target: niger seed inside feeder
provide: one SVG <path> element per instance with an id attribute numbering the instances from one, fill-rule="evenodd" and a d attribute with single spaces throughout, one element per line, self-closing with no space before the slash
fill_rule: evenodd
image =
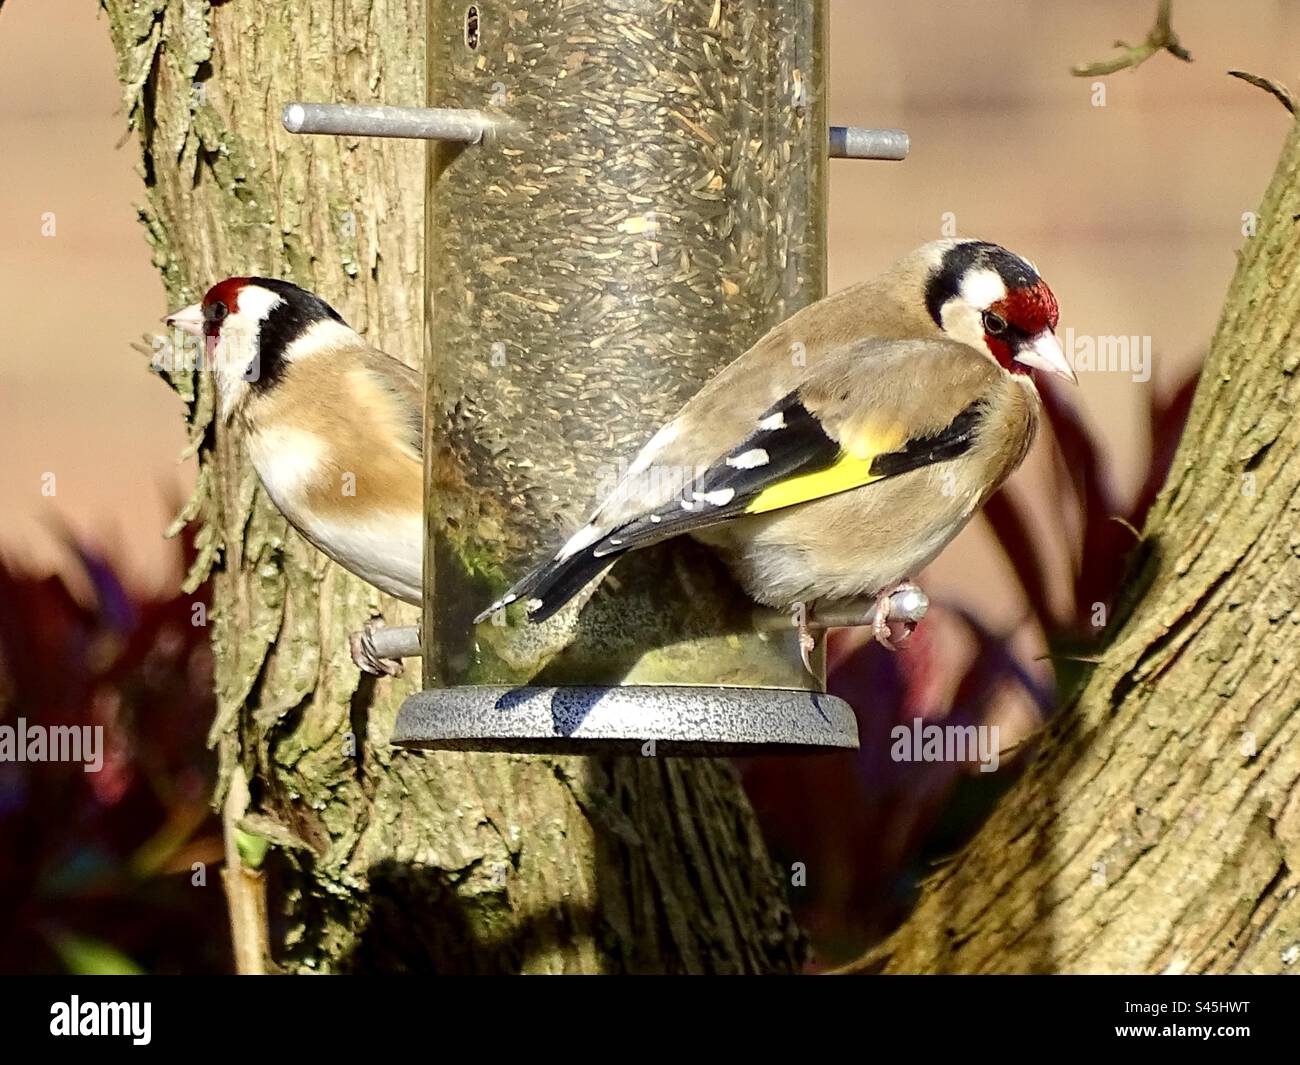
<path id="1" fill-rule="evenodd" d="M 548 744 L 589 726 L 586 742 L 623 743 L 625 728 L 666 742 L 843 746 L 856 743 L 851 713 L 840 700 L 815 695 L 785 636 L 759 630 L 725 570 L 699 546 L 675 541 L 628 558 L 589 599 L 578 626 L 469 625 L 467 619 L 525 563 L 574 525 L 620 464 L 710 376 L 790 312 L 823 294 L 825 277 L 824 0 L 675 0 L 672 12 L 610 9 L 607 0 L 575 0 L 491 21 L 502 5 L 439 6 L 428 13 L 428 92 L 449 120 L 478 115 L 473 151 L 434 142 L 429 153 L 426 356 L 428 484 L 424 651 L 427 683 L 458 686 L 415 695 L 401 710 L 395 740 L 420 745 Z M 575 686 L 520 688 L 543 673 Z"/>

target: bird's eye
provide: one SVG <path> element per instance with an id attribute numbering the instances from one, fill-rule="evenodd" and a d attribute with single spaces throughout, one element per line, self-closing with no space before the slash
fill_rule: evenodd
<path id="1" fill-rule="evenodd" d="M 1005 318 L 991 311 L 986 311 L 983 315 L 983 325 L 986 333 L 993 336 L 997 336 L 1002 334 L 1008 329 L 1008 324 Z"/>
<path id="2" fill-rule="evenodd" d="M 220 322 L 226 318 L 228 314 L 228 308 L 223 302 L 215 301 L 206 308 L 205 317 L 212 322 Z"/>

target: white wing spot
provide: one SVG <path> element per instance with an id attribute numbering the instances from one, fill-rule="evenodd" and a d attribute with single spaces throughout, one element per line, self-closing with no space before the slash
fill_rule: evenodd
<path id="1" fill-rule="evenodd" d="M 734 488 L 725 488 L 705 493 L 702 495 L 697 495 L 696 499 L 702 499 L 706 502 L 719 507 L 727 505 L 735 497 L 735 492 Z"/>
<path id="2" fill-rule="evenodd" d="M 761 419 L 758 423 L 758 429 L 765 431 L 772 431 L 784 428 L 786 425 L 783 412 L 777 410 L 777 412 L 765 418 Z"/>
<path id="3" fill-rule="evenodd" d="M 761 448 L 753 448 L 735 456 L 727 457 L 726 465 L 739 469 L 753 469 L 766 465 L 769 461 L 770 456 L 766 450 Z"/>

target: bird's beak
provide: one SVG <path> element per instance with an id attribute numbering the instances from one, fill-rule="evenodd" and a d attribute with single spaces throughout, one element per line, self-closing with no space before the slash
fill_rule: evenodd
<path id="1" fill-rule="evenodd" d="M 1069 363 L 1057 337 L 1051 329 L 1045 329 L 1024 346 L 1013 356 L 1017 362 L 1064 378 L 1074 384 L 1078 383 L 1077 375 Z"/>
<path id="2" fill-rule="evenodd" d="M 192 336 L 202 336 L 204 320 L 201 304 L 196 303 L 168 315 L 163 321 L 170 328 L 179 329 Z"/>

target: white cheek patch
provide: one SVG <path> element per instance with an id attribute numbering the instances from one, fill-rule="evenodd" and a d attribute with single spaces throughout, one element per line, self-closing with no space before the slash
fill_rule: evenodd
<path id="1" fill-rule="evenodd" d="M 248 393 L 250 383 L 260 377 L 260 366 L 257 351 L 256 334 L 236 326 L 224 330 L 212 353 L 210 368 L 214 374 L 218 388 L 221 414 L 227 420 Z"/>
<path id="2" fill-rule="evenodd" d="M 981 269 L 967 272 L 961 281 L 960 294 L 963 300 L 979 310 L 983 310 L 1007 296 L 1007 289 L 1000 276 L 992 269 Z"/>
<path id="3" fill-rule="evenodd" d="M 238 301 L 238 311 L 229 315 L 221 326 L 220 339 L 213 351 L 212 371 L 216 374 L 222 416 L 227 419 L 246 397 L 251 383 L 261 378 L 261 365 L 258 341 L 261 323 L 271 311 L 283 301 L 279 295 L 258 286 L 250 285 L 240 290 Z"/>
<path id="4" fill-rule="evenodd" d="M 988 350 L 981 321 L 980 312 L 962 299 L 950 299 L 942 309 L 942 329 L 950 337 L 982 351 Z"/>

